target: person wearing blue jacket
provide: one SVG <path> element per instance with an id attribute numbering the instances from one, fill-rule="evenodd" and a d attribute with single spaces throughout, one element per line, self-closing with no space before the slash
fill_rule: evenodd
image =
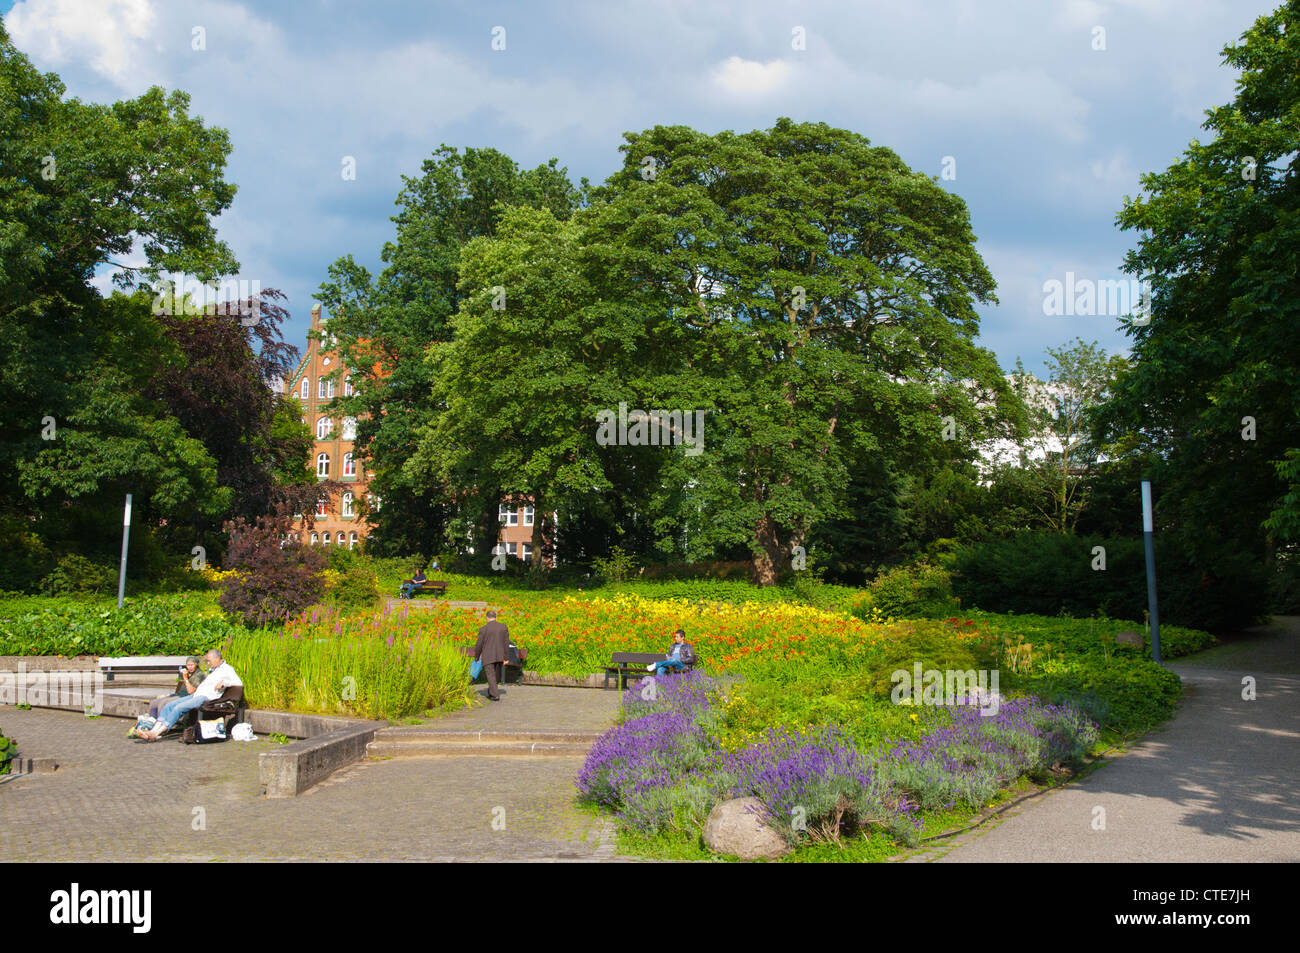
<path id="1" fill-rule="evenodd" d="M 692 645 L 685 640 L 684 629 L 679 628 L 672 634 L 673 644 L 665 654 L 669 657 L 664 661 L 651 664 L 646 668 L 657 676 L 661 676 L 669 672 L 681 672 L 693 667 L 696 661 L 696 656 Z"/>

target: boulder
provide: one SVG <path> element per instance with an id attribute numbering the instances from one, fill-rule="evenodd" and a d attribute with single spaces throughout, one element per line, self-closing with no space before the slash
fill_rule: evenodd
<path id="1" fill-rule="evenodd" d="M 783 836 L 765 821 L 766 812 L 761 802 L 752 796 L 719 802 L 711 811 L 704 825 L 703 836 L 707 846 L 712 852 L 732 855 L 747 860 L 780 857 L 790 852 L 791 848 Z"/>
<path id="2" fill-rule="evenodd" d="M 1140 649 L 1145 647 L 1146 642 L 1143 634 L 1130 630 L 1126 630 L 1116 634 L 1115 640 L 1118 645 L 1129 645 L 1134 646 Z"/>

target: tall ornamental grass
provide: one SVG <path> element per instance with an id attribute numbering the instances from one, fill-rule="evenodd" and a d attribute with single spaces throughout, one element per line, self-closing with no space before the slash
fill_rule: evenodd
<path id="1" fill-rule="evenodd" d="M 355 634 L 280 632 L 262 630 L 231 642 L 224 653 L 245 683 L 247 695 L 258 707 L 354 716 L 370 719 L 394 720 L 431 710 L 452 711 L 469 705 L 469 660 L 448 640 Z"/>

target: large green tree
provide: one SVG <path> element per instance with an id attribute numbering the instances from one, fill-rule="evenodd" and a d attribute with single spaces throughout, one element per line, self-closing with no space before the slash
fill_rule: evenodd
<path id="1" fill-rule="evenodd" d="M 451 340 L 451 321 L 465 293 L 458 287 L 462 249 L 472 238 L 493 236 L 504 210 L 512 205 L 544 208 L 564 220 L 580 202 L 580 194 L 554 160 L 531 170 L 521 170 L 513 160 L 494 149 L 457 149 L 443 145 L 422 163 L 420 176 L 405 177 L 397 199 L 396 238 L 382 248 L 383 271 L 375 277 L 348 255 L 332 264 L 318 294 L 332 336 L 353 376 L 355 394 L 348 399 L 338 387 L 337 411 L 358 417 L 357 447 L 368 465 L 371 484 L 386 504 L 370 517 L 374 525 L 370 540 L 378 550 L 435 553 L 447 545 L 446 530 L 460 502 L 453 503 L 431 470 L 404 466 L 417 453 L 421 432 L 433 425 L 438 410 L 431 399 L 435 370 L 424 358 L 430 345 Z M 496 503 L 484 498 L 484 513 L 495 519 Z"/>
<path id="2" fill-rule="evenodd" d="M 976 345 L 976 302 L 993 300 L 993 281 L 976 251 L 965 204 L 931 178 L 909 169 L 894 153 L 848 131 L 782 119 L 771 130 L 710 136 L 685 127 L 662 127 L 626 136 L 625 163 L 594 196 L 585 241 L 608 252 L 607 299 L 623 298 L 666 318 L 653 341 L 658 361 L 676 374 L 658 396 L 708 411 L 704 452 L 688 463 L 692 503 L 707 515 L 693 541 L 697 547 L 750 546 L 756 580 L 771 584 L 813 526 L 845 515 L 850 473 L 884 459 L 902 473 L 936 469 L 971 451 L 971 439 L 1010 431 L 1015 402 L 992 354 Z"/>
<path id="3" fill-rule="evenodd" d="M 1226 63 L 1240 70 L 1233 102 L 1209 111 L 1204 127 L 1212 136 L 1209 142 L 1192 141 L 1180 159 L 1163 172 L 1143 176 L 1143 194 L 1126 203 L 1117 221 L 1139 235 L 1138 246 L 1127 255 L 1126 270 L 1152 283 L 1150 324 L 1130 327 L 1133 368 L 1122 378 L 1101 422 L 1102 435 L 1128 450 L 1149 454 L 1163 522 L 1189 539 L 1210 576 L 1227 546 L 1263 562 L 1271 558 L 1285 529 L 1297 525 L 1293 462 L 1300 443 L 1300 278 L 1300 177 L 1297 173 L 1300 133 L 1300 3 L 1292 0 L 1257 21 L 1223 53 Z"/>

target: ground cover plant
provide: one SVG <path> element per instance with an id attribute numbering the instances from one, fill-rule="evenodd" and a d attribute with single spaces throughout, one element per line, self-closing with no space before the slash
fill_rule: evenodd
<path id="1" fill-rule="evenodd" d="M 248 632 L 242 625 L 229 621 L 216 604 L 213 592 L 195 592 L 127 598 L 119 611 L 114 597 L 82 600 L 21 597 L 0 599 L 0 655 L 90 655 L 105 656 L 198 654 Z"/>

